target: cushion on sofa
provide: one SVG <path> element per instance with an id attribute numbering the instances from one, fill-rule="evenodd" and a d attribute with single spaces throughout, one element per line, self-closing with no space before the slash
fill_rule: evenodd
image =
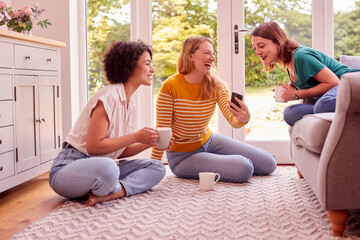
<path id="1" fill-rule="evenodd" d="M 341 56 L 340 57 L 340 62 L 345 65 L 351 68 L 358 69 L 360 69 L 360 56 L 351 56 L 343 55 Z"/>
<path id="2" fill-rule="evenodd" d="M 320 113 L 314 114 L 304 116 L 302 120 L 296 122 L 293 126 L 289 128 L 290 138 L 291 136 L 291 142 L 298 146 L 301 146 L 312 152 L 320 154 L 322 150 L 327 134 L 333 119 L 335 113 Z"/>

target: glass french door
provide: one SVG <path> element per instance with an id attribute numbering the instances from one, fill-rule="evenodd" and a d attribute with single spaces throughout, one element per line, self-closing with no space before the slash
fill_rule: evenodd
<path id="1" fill-rule="evenodd" d="M 218 22 L 223 22 L 223 29 L 219 30 L 219 45 L 218 49 L 219 55 L 219 66 L 222 79 L 230 79 L 229 84 L 231 90 L 242 94 L 251 114 L 251 118 L 248 124 L 244 128 L 238 129 L 234 129 L 229 126 L 223 118 L 219 118 L 219 132 L 273 153 L 276 157 L 278 163 L 283 164 L 293 163 L 290 154 L 290 147 L 288 130 L 289 126 L 283 121 L 282 113 L 285 107 L 296 102 L 282 103 L 275 103 L 272 90 L 274 86 L 286 83 L 288 80 L 285 70 L 280 67 L 268 75 L 262 71 L 262 64 L 260 60 L 253 50 L 249 34 L 254 27 L 261 23 L 269 21 L 275 21 L 287 32 L 290 37 L 304 45 L 311 47 L 312 39 L 311 35 L 312 31 L 311 4 L 311 0 L 297 0 L 293 1 L 289 0 L 270 1 L 264 4 L 259 4 L 260 2 L 256 0 L 250 0 L 246 1 L 242 0 L 222 1 L 218 0 Z M 287 8 L 291 3 L 295 5 L 289 12 Z M 221 19 L 221 13 L 226 13 L 227 18 Z M 228 56 L 231 56 L 231 63 L 227 62 Z M 301 31 L 296 30 L 301 26 Z M 277 11 L 283 9 L 285 11 Z"/>

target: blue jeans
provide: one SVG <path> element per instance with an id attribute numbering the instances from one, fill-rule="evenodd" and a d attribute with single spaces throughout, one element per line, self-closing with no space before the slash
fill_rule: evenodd
<path id="1" fill-rule="evenodd" d="M 220 174 L 220 181 L 233 182 L 246 182 L 253 174 L 258 175 L 266 175 L 272 173 L 277 167 L 275 156 L 267 152 L 250 145 L 222 135 L 213 133 L 208 141 L 200 148 L 191 152 L 182 152 L 168 151 L 166 152 L 169 165 L 173 173 L 177 176 L 183 178 L 198 179 L 199 172 L 215 172 Z"/>
<path id="2" fill-rule="evenodd" d="M 338 86 L 336 86 L 328 91 L 321 97 L 319 98 L 315 104 L 297 104 L 291 105 L 285 108 L 283 115 L 284 115 L 284 120 L 288 125 L 293 126 L 295 122 L 301 119 L 306 115 L 311 114 L 327 112 L 335 112 L 337 92 L 338 88 Z"/>
<path id="3" fill-rule="evenodd" d="M 87 196 L 91 192 L 96 195 L 103 196 L 120 191 L 124 187 L 127 196 L 145 192 L 162 180 L 166 173 L 166 169 L 161 161 L 148 159 L 120 160 L 118 165 L 113 159 L 105 157 L 90 157 L 75 149 L 71 148 L 64 148 L 59 153 L 52 165 L 49 176 L 49 183 L 55 192 L 62 196 L 70 198 L 78 198 Z"/>

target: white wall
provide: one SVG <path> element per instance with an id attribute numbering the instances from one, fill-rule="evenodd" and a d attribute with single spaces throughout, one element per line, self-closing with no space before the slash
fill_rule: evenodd
<path id="1" fill-rule="evenodd" d="M 62 110 L 63 139 L 66 137 L 68 132 L 73 124 L 76 120 L 81 109 L 80 108 L 81 104 L 86 100 L 87 93 L 81 92 L 79 86 L 85 79 L 85 70 L 79 67 L 84 59 L 80 59 L 79 54 L 79 45 L 82 41 L 86 41 L 84 31 L 85 31 L 83 14 L 79 9 L 79 5 L 85 4 L 85 0 L 80 0 L 76 1 L 72 0 L 12 0 L 11 3 L 13 8 L 18 9 L 24 6 L 28 6 L 33 7 L 35 3 L 38 3 L 40 8 L 45 7 L 46 11 L 39 17 L 42 19 L 48 18 L 52 25 L 45 29 L 43 29 L 35 24 L 32 30 L 32 35 L 51 39 L 64 42 L 68 45 L 61 50 L 61 58 Z M 86 57 L 85 53 L 82 57 Z"/>
<path id="2" fill-rule="evenodd" d="M 7 4 L 7 6 L 11 6 L 11 0 L 1 0 Z"/>

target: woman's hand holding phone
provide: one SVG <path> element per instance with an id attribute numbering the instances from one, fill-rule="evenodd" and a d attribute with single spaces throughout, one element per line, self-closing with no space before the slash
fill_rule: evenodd
<path id="1" fill-rule="evenodd" d="M 231 96 L 231 100 L 230 104 L 229 109 L 236 119 L 245 124 L 250 120 L 250 114 L 248 110 L 248 108 L 245 103 L 242 102 L 243 98 L 243 96 L 242 95 L 235 92 L 233 92 Z M 234 108 L 232 105 L 233 103 L 235 106 Z"/>
<path id="2" fill-rule="evenodd" d="M 239 94 L 235 92 L 232 92 L 231 98 L 231 102 L 232 102 L 236 105 L 241 108 L 240 104 L 239 103 L 235 98 L 236 96 L 241 102 L 243 99 L 243 95 Z"/>

